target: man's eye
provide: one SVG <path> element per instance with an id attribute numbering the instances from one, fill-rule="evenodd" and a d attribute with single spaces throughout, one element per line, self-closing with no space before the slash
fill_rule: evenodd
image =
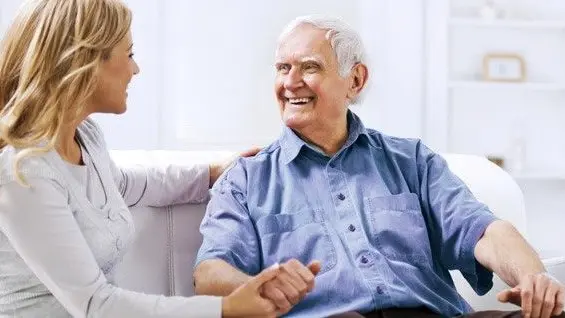
<path id="1" fill-rule="evenodd" d="M 290 65 L 284 64 L 280 64 L 282 65 L 277 65 L 276 69 L 277 69 L 278 72 L 283 73 L 288 73 L 290 70 Z"/>
<path id="2" fill-rule="evenodd" d="M 308 71 L 315 71 L 319 69 L 318 65 L 314 64 L 306 64 L 304 67 L 305 70 Z"/>

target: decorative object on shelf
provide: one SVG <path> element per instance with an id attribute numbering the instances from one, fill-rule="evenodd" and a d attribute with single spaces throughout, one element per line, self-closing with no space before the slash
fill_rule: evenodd
<path id="1" fill-rule="evenodd" d="M 479 10 L 478 14 L 482 19 L 487 20 L 494 20 L 499 18 L 503 18 L 504 14 L 503 10 L 494 3 L 494 0 L 486 0 L 483 5 Z"/>
<path id="2" fill-rule="evenodd" d="M 483 57 L 483 79 L 487 81 L 517 82 L 523 82 L 526 78 L 526 67 L 524 58 L 517 54 L 488 53 Z"/>
<path id="3" fill-rule="evenodd" d="M 488 154 L 487 159 L 495 164 L 501 168 L 504 168 L 504 157 L 501 156 L 489 155 Z"/>

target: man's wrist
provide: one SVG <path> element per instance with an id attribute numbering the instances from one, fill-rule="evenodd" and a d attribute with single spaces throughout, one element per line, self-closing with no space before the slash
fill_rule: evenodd
<path id="1" fill-rule="evenodd" d="M 547 272 L 542 272 L 541 274 L 556 282 L 561 284 L 561 281 L 554 276 L 548 272 L 546 271 Z"/>

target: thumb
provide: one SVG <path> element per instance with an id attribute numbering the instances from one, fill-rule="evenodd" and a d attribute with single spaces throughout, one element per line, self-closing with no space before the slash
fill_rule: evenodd
<path id="1" fill-rule="evenodd" d="M 497 298 L 499 302 L 505 303 L 510 302 L 514 303 L 515 301 L 515 296 L 520 294 L 520 288 L 516 287 L 515 287 L 511 289 L 506 289 L 497 294 Z"/>
<path id="2" fill-rule="evenodd" d="M 320 271 L 322 266 L 320 261 L 314 260 L 316 261 L 313 261 L 307 266 L 310 271 L 311 271 L 313 275 L 317 275 Z"/>
<path id="3" fill-rule="evenodd" d="M 511 293 L 511 290 L 509 289 L 505 289 L 497 294 L 497 300 L 500 302 L 505 303 L 509 301 Z"/>
<path id="4" fill-rule="evenodd" d="M 251 288 L 255 289 L 259 289 L 263 284 L 271 280 L 277 276 L 280 272 L 280 267 L 278 263 L 276 263 L 263 271 L 251 279 L 248 284 Z"/>

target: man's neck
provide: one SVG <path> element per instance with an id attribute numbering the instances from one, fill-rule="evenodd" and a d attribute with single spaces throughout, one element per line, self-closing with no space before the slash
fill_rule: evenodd
<path id="1" fill-rule="evenodd" d="M 299 137 L 306 142 L 317 147 L 327 155 L 331 157 L 341 149 L 347 140 L 348 135 L 347 118 L 342 122 L 330 128 L 326 127 L 325 129 L 314 128 L 296 132 Z"/>

